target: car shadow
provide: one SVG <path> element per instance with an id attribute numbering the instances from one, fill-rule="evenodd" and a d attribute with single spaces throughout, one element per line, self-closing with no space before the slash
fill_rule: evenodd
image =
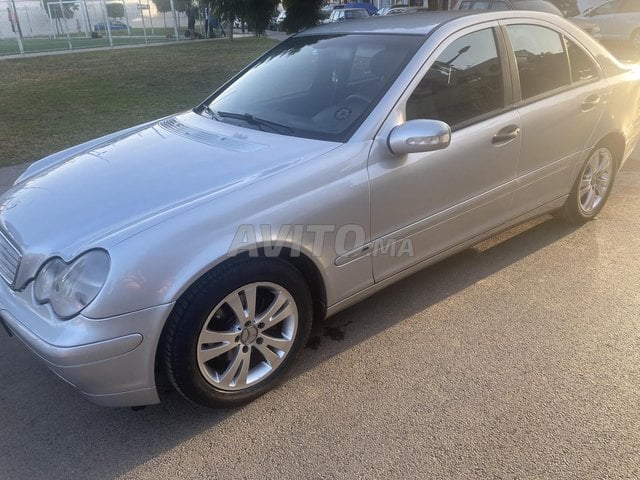
<path id="1" fill-rule="evenodd" d="M 5 387 L 0 393 L 0 406 L 4 413 L 0 428 L 0 467 L 3 478 L 116 478 L 178 446 L 186 441 L 233 418 L 266 398 L 236 409 L 210 410 L 193 405 L 174 392 L 163 392 L 163 403 L 138 410 L 101 408 L 87 402 L 71 388 L 58 379 L 12 339 L 1 338 L 0 343 L 0 365 L 8 363 L 3 357 L 11 356 L 11 375 L 3 380 Z M 578 229 L 547 216 L 514 228 L 479 244 L 395 284 L 364 301 L 314 326 L 310 340 L 290 376 L 294 378 L 368 339 L 408 319 L 413 315 L 463 290 L 574 232 Z M 285 389 L 277 389 L 267 394 L 267 404 L 276 404 Z"/>

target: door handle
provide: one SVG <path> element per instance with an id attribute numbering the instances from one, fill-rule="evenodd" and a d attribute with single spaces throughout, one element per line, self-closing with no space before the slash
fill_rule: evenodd
<path id="1" fill-rule="evenodd" d="M 492 144 L 497 145 L 506 143 L 511 141 L 517 138 L 520 133 L 520 127 L 516 125 L 510 125 L 500 130 L 493 136 L 492 140 Z"/>
<path id="2" fill-rule="evenodd" d="M 581 106 L 581 111 L 583 112 L 587 112 L 594 109 L 600 103 L 601 99 L 601 97 L 597 94 L 592 94 L 585 99 Z"/>

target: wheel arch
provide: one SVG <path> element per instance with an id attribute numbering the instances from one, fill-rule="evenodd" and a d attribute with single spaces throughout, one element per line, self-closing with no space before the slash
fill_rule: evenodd
<path id="1" fill-rule="evenodd" d="M 623 134 L 619 131 L 615 131 L 608 134 L 601 138 L 597 144 L 602 146 L 606 145 L 610 148 L 614 156 L 617 163 L 617 168 L 620 169 L 622 165 L 625 153 L 626 145 L 626 140 Z"/>
<path id="2" fill-rule="evenodd" d="M 275 252 L 267 252 L 265 248 L 261 246 L 257 246 L 254 248 L 241 251 L 220 261 L 214 262 L 211 266 L 190 279 L 181 289 L 175 299 L 176 303 L 190 290 L 192 286 L 202 278 L 211 272 L 217 269 L 223 268 L 237 262 L 261 258 L 276 258 L 286 261 L 299 271 L 305 278 L 311 294 L 313 302 L 313 321 L 322 320 L 326 316 L 327 306 L 327 297 L 325 283 L 322 273 L 317 265 L 306 252 L 291 248 L 287 246 L 282 247 Z"/>

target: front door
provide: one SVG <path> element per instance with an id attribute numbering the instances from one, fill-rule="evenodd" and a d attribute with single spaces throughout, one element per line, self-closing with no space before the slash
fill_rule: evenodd
<path id="1" fill-rule="evenodd" d="M 379 281 L 442 252 L 472 237 L 504 222 L 509 218 L 520 144 L 520 121 L 517 111 L 511 108 L 510 84 L 502 40 L 493 23 L 459 32 L 438 48 L 434 54 L 435 62 L 425 65 L 420 75 L 413 80 L 404 96 L 376 139 L 369 160 L 369 172 L 371 192 L 371 237 L 373 241 L 373 265 L 375 281 Z M 387 134 L 403 116 L 406 121 L 414 119 L 433 119 L 447 122 L 453 129 L 450 146 L 443 150 L 399 156 L 392 155 L 386 145 Z"/>

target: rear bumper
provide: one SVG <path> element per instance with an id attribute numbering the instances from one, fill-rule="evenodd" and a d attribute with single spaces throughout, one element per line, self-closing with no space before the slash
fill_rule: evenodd
<path id="1" fill-rule="evenodd" d="M 11 333 L 18 338 L 58 376 L 76 388 L 89 400 L 100 405 L 116 407 L 146 405 L 160 402 L 155 385 L 155 359 L 158 342 L 165 320 L 174 304 L 163 305 L 114 317 L 97 320 L 80 316 L 65 322 L 49 318 L 43 318 L 42 309 L 29 310 L 27 305 L 3 287 L 0 293 L 0 315 Z"/>

